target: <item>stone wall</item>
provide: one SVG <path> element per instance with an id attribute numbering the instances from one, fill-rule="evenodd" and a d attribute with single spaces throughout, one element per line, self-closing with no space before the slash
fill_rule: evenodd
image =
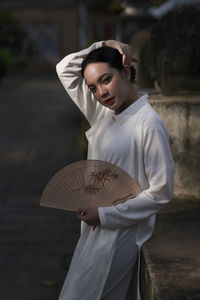
<path id="1" fill-rule="evenodd" d="M 169 97 L 158 95 L 150 95 L 150 101 L 154 108 L 159 114 L 166 124 L 169 130 L 171 147 L 175 164 L 175 180 L 174 197 L 186 197 L 191 196 L 196 198 L 200 198 L 200 161 L 199 157 L 200 151 L 200 95 L 173 96 Z"/>

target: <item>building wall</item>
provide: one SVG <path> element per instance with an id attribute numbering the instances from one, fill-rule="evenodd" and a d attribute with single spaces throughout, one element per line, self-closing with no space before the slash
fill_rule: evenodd
<path id="1" fill-rule="evenodd" d="M 200 197 L 200 159 L 200 122 L 199 118 L 200 114 L 200 95 L 193 95 L 170 97 L 152 95 L 150 97 L 150 101 L 153 106 L 167 125 L 170 135 L 171 147 L 175 164 L 175 182 L 174 195 L 178 197 L 184 196 L 185 197 L 191 196 L 196 198 Z"/>
<path id="2" fill-rule="evenodd" d="M 57 9 L 30 9 L 12 10 L 12 12 L 22 23 L 28 34 L 25 44 L 24 49 L 27 59 L 33 62 L 33 65 L 42 64 L 48 63 L 53 65 L 60 60 L 60 58 L 69 53 L 77 50 L 78 46 L 78 33 L 77 12 L 76 8 L 72 7 Z"/>
<path id="3" fill-rule="evenodd" d="M 68 5 L 70 6 L 54 7 L 43 7 L 31 8 L 27 7 L 19 8 L 9 8 L 10 13 L 17 17 L 23 25 L 28 34 L 24 46 L 22 56 L 25 56 L 25 59 L 30 69 L 40 69 L 45 71 L 50 67 L 55 68 L 55 64 L 64 56 L 81 48 L 85 47 L 98 40 L 115 39 L 120 39 L 119 32 L 119 21 L 116 15 L 103 12 L 104 11 L 91 10 L 90 7 L 84 6 L 85 11 L 85 15 L 80 16 L 80 5 Z"/>

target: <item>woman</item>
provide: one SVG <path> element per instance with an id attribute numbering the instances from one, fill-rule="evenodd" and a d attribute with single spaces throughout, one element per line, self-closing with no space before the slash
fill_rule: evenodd
<path id="1" fill-rule="evenodd" d="M 84 210 L 79 210 L 77 214 L 82 223 L 81 234 L 59 300 L 117 300 L 140 299 L 139 282 L 140 249 L 142 244 L 149 239 L 152 233 L 155 221 L 155 215 L 162 205 L 168 202 L 172 198 L 174 166 L 170 150 L 167 130 L 163 122 L 148 102 L 148 94 L 139 95 L 134 86 L 134 70 L 131 66 L 132 56 L 131 49 L 128 45 L 112 40 L 95 43 L 87 49 L 68 55 L 57 66 L 57 73 L 62 83 L 70 96 L 88 120 L 91 127 L 86 133 L 88 141 L 88 159 L 104 160 L 119 166 L 129 173 L 139 185 L 142 191 L 138 196 L 123 203 L 110 207 L 89 208 Z M 95 230 L 91 230 L 93 226 L 97 226 Z"/>

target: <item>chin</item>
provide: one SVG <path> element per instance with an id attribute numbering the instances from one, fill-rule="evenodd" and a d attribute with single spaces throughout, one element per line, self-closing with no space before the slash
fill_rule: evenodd
<path id="1" fill-rule="evenodd" d="M 109 106 L 104 104 L 102 105 L 111 110 L 116 110 L 117 109 L 115 105 L 114 104 L 111 106 Z"/>

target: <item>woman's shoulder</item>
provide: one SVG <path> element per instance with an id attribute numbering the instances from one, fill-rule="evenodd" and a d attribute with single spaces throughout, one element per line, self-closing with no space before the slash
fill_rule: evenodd
<path id="1" fill-rule="evenodd" d="M 150 103 L 147 103 L 143 108 L 140 113 L 140 121 L 143 125 L 143 127 L 144 129 L 149 131 L 150 130 L 166 129 L 166 126 L 160 115 L 158 113 L 151 105 Z"/>

